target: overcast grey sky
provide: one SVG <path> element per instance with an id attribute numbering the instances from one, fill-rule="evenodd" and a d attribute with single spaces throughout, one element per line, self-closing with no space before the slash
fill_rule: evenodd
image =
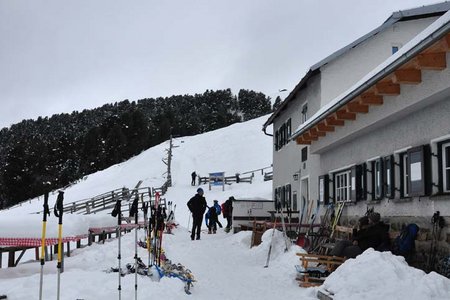
<path id="1" fill-rule="evenodd" d="M 0 0 L 0 128 L 31 118 L 96 107 L 113 102 L 179 94 L 203 93 L 207 89 L 213 90 L 231 88 L 235 94 L 241 88 L 260 91 L 273 98 L 279 95 L 285 97 L 296 85 L 311 65 L 380 25 L 395 11 L 441 2 L 437 0 L 208 0 L 122 0 Z M 281 89 L 288 89 L 285 93 L 277 93 Z"/>

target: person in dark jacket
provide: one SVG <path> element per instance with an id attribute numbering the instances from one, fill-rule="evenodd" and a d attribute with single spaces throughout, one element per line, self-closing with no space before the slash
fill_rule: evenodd
<path id="1" fill-rule="evenodd" d="M 195 183 L 197 175 L 195 171 L 191 173 L 191 185 L 194 186 L 195 186 Z"/>
<path id="2" fill-rule="evenodd" d="M 197 194 L 188 201 L 187 205 L 189 209 L 192 214 L 193 222 L 191 234 L 191 238 L 193 241 L 195 236 L 198 241 L 200 239 L 200 235 L 202 222 L 203 220 L 203 216 L 206 210 L 207 205 L 205 197 L 203 196 L 204 192 L 202 188 L 198 188 L 197 190 Z"/>
<path id="3" fill-rule="evenodd" d="M 235 200 L 233 196 L 232 196 L 222 204 L 222 211 L 223 217 L 227 220 L 227 224 L 225 228 L 225 231 L 228 232 L 231 230 L 232 222 L 232 212 L 233 210 L 232 201 Z"/>
<path id="4" fill-rule="evenodd" d="M 360 226 L 360 230 L 354 235 L 352 243 L 348 241 L 343 241 L 337 244 L 330 254 L 338 256 L 343 256 L 349 258 L 354 258 L 369 248 L 372 248 L 378 251 L 384 251 L 389 250 L 389 226 L 380 220 L 380 213 L 373 212 L 366 217 L 361 218 L 359 222 L 363 222 L 364 224 L 368 223 L 367 226 Z"/>
<path id="5" fill-rule="evenodd" d="M 208 234 L 212 234 L 210 233 L 216 234 L 217 229 L 217 225 L 218 217 L 216 209 L 213 204 L 213 206 L 209 207 L 207 214 L 209 219 L 208 228 Z"/>

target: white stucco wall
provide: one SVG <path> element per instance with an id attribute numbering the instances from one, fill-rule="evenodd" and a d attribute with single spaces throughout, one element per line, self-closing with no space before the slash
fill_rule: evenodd
<path id="1" fill-rule="evenodd" d="M 423 71 L 422 84 L 407 86 L 402 85 L 402 93 L 395 97 L 386 97 L 383 105 L 376 108 L 371 107 L 368 114 L 358 114 L 356 121 L 346 121 L 346 125 L 316 142 L 311 147 L 311 151 L 320 153 L 320 169 L 322 174 L 350 165 L 363 163 L 373 157 L 390 155 L 399 150 L 426 144 L 432 144 L 432 140 L 450 135 L 450 68 L 441 71 Z M 450 216 L 449 195 L 436 197 L 415 197 L 406 203 L 384 199 L 378 204 L 369 204 L 384 216 L 431 216 L 437 209 L 445 216 Z M 356 205 L 347 207 L 344 215 L 364 215 L 368 205 L 365 200 Z M 432 164 L 433 182 L 437 182 L 438 173 L 436 159 L 433 157 Z M 450 61 L 450 52 L 447 56 L 447 61 Z M 396 196 L 398 199 L 400 193 L 396 192 Z"/>
<path id="2" fill-rule="evenodd" d="M 294 140 L 279 150 L 273 152 L 273 189 L 287 184 L 291 184 L 291 191 L 296 192 L 300 200 L 300 179 L 294 182 L 293 175 L 298 172 L 301 173 L 299 177 L 308 176 L 311 169 L 318 165 L 318 156 L 311 156 L 308 150 L 308 161 L 304 164 L 301 163 L 301 150 L 304 146 L 297 145 Z M 287 107 L 274 122 L 274 132 L 279 129 L 282 124 L 291 118 L 291 125 L 293 131 L 301 124 L 301 110 L 304 103 L 308 101 L 308 115 L 310 116 L 316 112 L 320 107 L 320 74 L 310 78 L 305 89 L 297 94 L 297 98 L 289 103 Z M 275 135 L 272 143 L 275 143 Z M 315 179 L 315 176 L 310 177 Z"/>
<path id="3" fill-rule="evenodd" d="M 321 89 L 321 106 L 325 105 L 351 87 L 356 82 L 367 74 L 390 56 L 392 55 L 392 46 L 397 45 L 403 46 L 420 32 L 437 19 L 437 17 L 400 22 L 381 32 L 365 41 L 333 61 L 321 67 L 322 76 Z"/>

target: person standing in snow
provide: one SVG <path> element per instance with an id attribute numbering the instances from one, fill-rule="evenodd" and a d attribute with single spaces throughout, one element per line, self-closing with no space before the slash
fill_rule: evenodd
<path id="1" fill-rule="evenodd" d="M 217 228 L 217 224 L 218 218 L 216 209 L 213 204 L 213 206 L 209 207 L 207 214 L 209 219 L 208 228 L 208 234 L 212 234 L 210 233 L 216 234 Z"/>
<path id="2" fill-rule="evenodd" d="M 191 173 L 191 179 L 192 177 L 191 182 L 191 186 L 195 186 L 195 183 L 197 175 L 195 171 Z"/>
<path id="3" fill-rule="evenodd" d="M 227 224 L 225 230 L 227 232 L 229 232 L 231 230 L 232 222 L 232 209 L 233 211 L 232 201 L 235 200 L 233 196 L 231 196 L 230 198 L 223 203 L 222 204 L 222 209 L 223 217 L 227 220 Z"/>
<path id="4" fill-rule="evenodd" d="M 191 240 L 194 240 L 194 236 L 198 240 L 200 239 L 200 235 L 203 218 L 207 205 L 205 197 L 203 196 L 204 192 L 202 188 L 197 188 L 197 194 L 192 197 L 188 202 L 187 205 L 189 209 L 192 214 L 193 222 L 191 234 Z"/>
<path id="5" fill-rule="evenodd" d="M 221 207 L 218 202 L 218 200 L 214 200 L 214 207 L 216 210 L 216 211 L 218 217 L 221 213 Z M 223 227 L 221 223 L 218 218 L 217 216 L 217 221 L 216 221 L 218 226 L 221 228 Z"/>

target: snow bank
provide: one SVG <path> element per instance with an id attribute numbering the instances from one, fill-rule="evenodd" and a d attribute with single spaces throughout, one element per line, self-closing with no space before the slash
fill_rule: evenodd
<path id="1" fill-rule="evenodd" d="M 439 299 L 446 300 L 450 299 L 450 280 L 434 272 L 427 274 L 422 271 L 408 266 L 403 257 L 392 255 L 391 252 L 380 252 L 369 249 L 355 259 L 349 259 L 327 278 L 322 287 L 335 295 L 334 300 L 345 299 L 345 300 L 354 299 L 406 299 L 410 300 Z"/>

